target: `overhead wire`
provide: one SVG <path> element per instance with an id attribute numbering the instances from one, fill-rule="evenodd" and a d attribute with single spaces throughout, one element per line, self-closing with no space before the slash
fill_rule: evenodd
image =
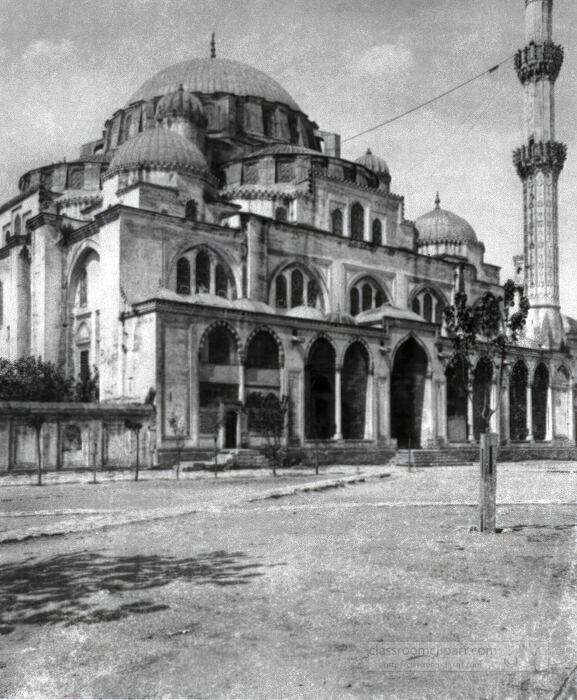
<path id="1" fill-rule="evenodd" d="M 402 113 L 347 138 L 342 140 L 342 143 L 348 142 L 352 140 L 390 124 L 423 108 L 439 100 L 481 78 L 486 75 L 492 74 L 496 71 L 503 65 L 513 59 L 515 54 L 513 54 L 500 62 L 463 82 L 412 108 Z"/>

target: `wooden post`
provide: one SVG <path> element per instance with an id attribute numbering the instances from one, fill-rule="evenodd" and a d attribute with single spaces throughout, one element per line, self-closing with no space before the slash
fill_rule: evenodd
<path id="1" fill-rule="evenodd" d="M 494 533 L 496 525 L 496 496 L 497 474 L 497 455 L 498 441 L 499 437 L 497 433 L 481 433 L 480 438 L 480 490 L 479 513 L 479 531 L 483 533 Z"/>

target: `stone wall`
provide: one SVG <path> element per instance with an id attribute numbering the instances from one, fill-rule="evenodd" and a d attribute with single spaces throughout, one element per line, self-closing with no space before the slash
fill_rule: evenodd
<path id="1" fill-rule="evenodd" d="M 36 432 L 30 421 L 40 417 L 44 419 L 40 435 L 41 450 L 44 471 L 50 471 L 81 468 L 107 468 L 135 466 L 137 455 L 136 432 L 128 427 L 126 423 L 141 424 L 138 440 L 139 463 L 143 468 L 155 465 L 155 452 L 156 432 L 154 411 L 151 406 L 122 404 L 88 404 L 66 403 L 12 402 L 0 401 L 0 473 L 19 470 L 31 470 L 36 468 Z"/>

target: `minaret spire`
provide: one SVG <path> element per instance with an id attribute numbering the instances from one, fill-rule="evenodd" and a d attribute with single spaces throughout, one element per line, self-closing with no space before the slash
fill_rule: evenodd
<path id="1" fill-rule="evenodd" d="M 527 323 L 527 335 L 546 348 L 557 348 L 564 339 L 564 333 L 559 304 L 558 225 L 558 179 L 566 157 L 566 146 L 555 140 L 554 103 L 554 86 L 563 62 L 563 49 L 552 42 L 552 18 L 553 0 L 525 0 L 526 46 L 516 53 L 515 67 L 524 91 L 524 134 L 525 144 L 514 152 L 514 163 L 523 184 L 525 292 L 531 305 Z"/>
<path id="2" fill-rule="evenodd" d="M 216 49 L 215 36 L 215 32 L 212 32 L 211 38 L 210 49 L 210 57 L 212 58 L 216 58 Z"/>

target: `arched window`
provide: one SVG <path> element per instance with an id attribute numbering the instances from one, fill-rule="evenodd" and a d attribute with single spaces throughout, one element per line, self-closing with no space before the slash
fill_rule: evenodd
<path id="1" fill-rule="evenodd" d="M 302 273 L 298 269 L 292 270 L 291 279 L 291 308 L 297 306 L 303 305 L 304 301 L 304 282 Z"/>
<path id="2" fill-rule="evenodd" d="M 276 208 L 275 213 L 275 220 L 282 222 L 286 222 L 287 220 L 287 211 L 285 207 L 281 206 L 280 206 Z"/>
<path id="3" fill-rule="evenodd" d="M 177 261 L 176 276 L 177 274 L 176 289 L 177 293 L 182 294 L 190 294 L 191 290 L 191 271 L 189 259 L 183 257 Z"/>
<path id="4" fill-rule="evenodd" d="M 372 226 L 372 242 L 377 245 L 382 245 L 382 225 L 380 219 L 374 219 Z"/>
<path id="5" fill-rule="evenodd" d="M 413 312 L 421 316 L 425 321 L 442 325 L 444 304 L 438 294 L 430 288 L 426 288 L 420 290 L 413 298 L 411 304 L 411 308 Z"/>
<path id="6" fill-rule="evenodd" d="M 276 306 L 279 308 L 287 308 L 287 287 L 286 278 L 281 274 L 276 278 L 275 285 L 275 292 Z"/>
<path id="7" fill-rule="evenodd" d="M 423 300 L 423 316 L 427 322 L 432 322 L 433 318 L 433 301 L 431 296 L 429 293 L 425 293 Z"/>
<path id="8" fill-rule="evenodd" d="M 360 311 L 359 292 L 357 288 L 352 288 L 350 292 L 350 314 L 353 316 L 357 315 Z"/>
<path id="9" fill-rule="evenodd" d="M 185 209 L 185 216 L 186 220 L 193 221 L 197 221 L 197 202 L 194 200 L 190 200 L 186 202 Z"/>
<path id="10" fill-rule="evenodd" d="M 215 277 L 216 295 L 224 298 L 228 298 L 229 288 L 228 278 L 225 269 L 222 264 L 217 264 L 215 271 Z"/>
<path id="11" fill-rule="evenodd" d="M 125 141 L 130 138 L 130 135 L 132 119 L 131 115 L 127 115 L 125 119 L 124 127 L 123 132 L 123 141 Z"/>
<path id="12" fill-rule="evenodd" d="M 21 217 L 18 213 L 15 218 L 14 221 L 14 235 L 17 236 L 21 235 Z"/>
<path id="13" fill-rule="evenodd" d="M 314 279 L 309 279 L 307 286 L 307 306 L 313 307 L 317 307 L 317 302 L 319 295 L 318 285 Z"/>
<path id="14" fill-rule="evenodd" d="M 11 240 L 11 235 L 9 230 L 8 230 L 5 235 L 5 244 L 8 244 Z"/>
<path id="15" fill-rule="evenodd" d="M 367 283 L 365 283 L 362 288 L 362 310 L 365 311 L 371 309 L 373 306 L 373 289 L 371 285 Z"/>
<path id="16" fill-rule="evenodd" d="M 84 267 L 80 272 L 78 278 L 78 293 L 77 291 L 78 299 L 78 306 L 82 307 L 86 306 L 88 301 L 87 296 L 87 271 Z"/>
<path id="17" fill-rule="evenodd" d="M 270 303 L 278 308 L 285 309 L 301 306 L 307 306 L 315 308 L 322 308 L 322 296 L 321 289 L 318 282 L 310 272 L 293 265 L 286 268 L 279 273 L 274 279 L 270 295 L 271 299 Z"/>
<path id="18" fill-rule="evenodd" d="M 343 235 L 343 217 L 341 209 L 334 209 L 331 215 L 331 230 L 333 234 L 341 236 Z"/>
<path id="19" fill-rule="evenodd" d="M 359 313 L 373 309 L 384 305 L 387 301 L 387 296 L 378 284 L 373 280 L 368 278 L 364 278 L 356 283 L 351 289 L 349 294 L 350 306 L 350 315 L 355 316 Z"/>
<path id="20" fill-rule="evenodd" d="M 353 240 L 362 241 L 364 238 L 364 208 L 357 202 L 351 207 L 351 237 Z"/>
<path id="21" fill-rule="evenodd" d="M 196 278 L 196 293 L 210 293 L 210 259 L 208 254 L 203 251 L 198 251 L 196 258 L 195 268 Z"/>

